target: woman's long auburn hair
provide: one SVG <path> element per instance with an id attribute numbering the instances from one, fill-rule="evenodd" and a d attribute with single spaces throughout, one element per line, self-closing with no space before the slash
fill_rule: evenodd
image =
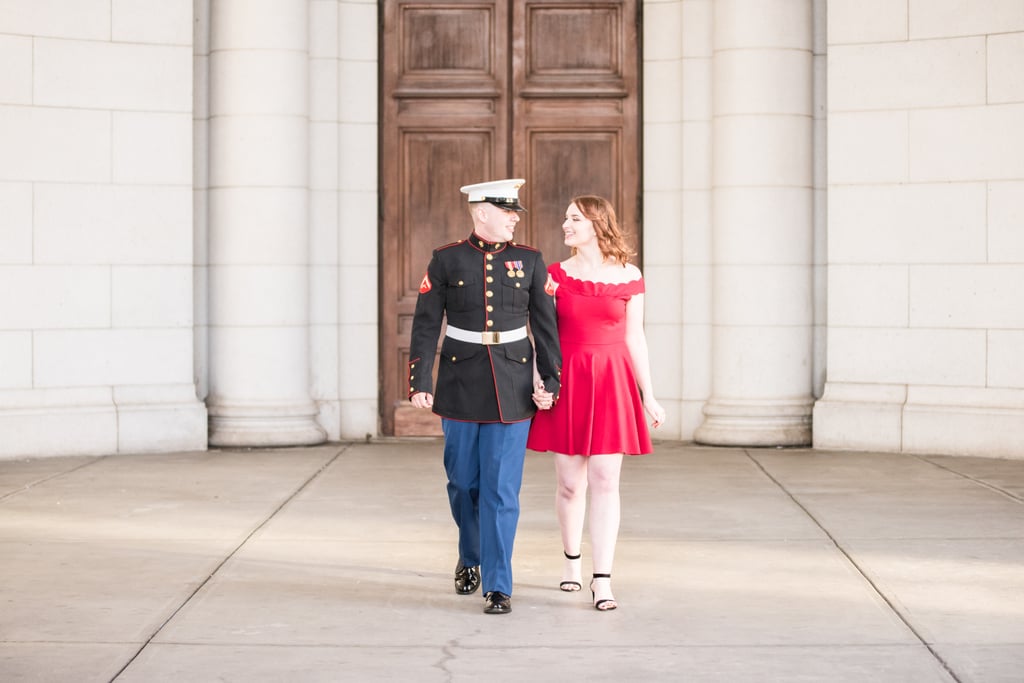
<path id="1" fill-rule="evenodd" d="M 631 251 L 619 226 L 613 206 L 608 200 L 602 197 L 593 195 L 580 195 L 571 200 L 585 217 L 592 222 L 598 241 L 599 249 L 604 257 L 613 259 L 622 265 L 626 264 L 635 253 Z M 572 255 L 576 254 L 578 249 L 572 248 Z"/>

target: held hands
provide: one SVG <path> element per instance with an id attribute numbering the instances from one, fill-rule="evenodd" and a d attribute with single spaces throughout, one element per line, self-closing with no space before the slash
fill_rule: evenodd
<path id="1" fill-rule="evenodd" d="M 659 403 L 652 397 L 646 397 L 644 400 L 644 409 L 652 419 L 652 428 L 658 428 L 665 422 L 665 411 Z"/>
<path id="2" fill-rule="evenodd" d="M 554 395 L 544 389 L 543 381 L 535 378 L 534 387 L 534 391 L 532 395 L 532 399 L 538 409 L 545 410 L 550 409 L 554 402 Z"/>
<path id="3" fill-rule="evenodd" d="M 413 406 L 417 408 L 432 408 L 433 404 L 433 395 L 426 392 L 416 392 L 410 399 Z"/>

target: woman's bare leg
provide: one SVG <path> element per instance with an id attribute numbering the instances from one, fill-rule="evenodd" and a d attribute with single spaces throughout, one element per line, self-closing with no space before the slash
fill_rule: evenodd
<path id="1" fill-rule="evenodd" d="M 595 575 L 604 574 L 609 577 L 595 579 L 592 584 L 595 602 L 605 609 L 613 608 L 615 604 L 611 589 L 610 576 L 612 572 L 621 514 L 619 486 L 623 454 L 610 454 L 590 456 L 588 464 L 588 484 L 590 492 L 590 531 L 593 550 L 593 571 Z"/>
<path id="2" fill-rule="evenodd" d="M 558 453 L 554 454 L 557 481 L 556 508 L 564 551 L 568 555 L 580 555 L 586 507 L 588 458 L 584 456 L 572 456 Z M 562 578 L 562 582 L 574 582 L 582 586 L 581 571 L 581 560 L 566 559 Z"/>

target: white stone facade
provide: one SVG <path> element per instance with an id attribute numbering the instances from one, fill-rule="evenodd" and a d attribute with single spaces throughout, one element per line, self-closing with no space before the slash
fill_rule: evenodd
<path id="1" fill-rule="evenodd" d="M 1024 3 L 1013 0 L 912 0 L 898 3 L 833 0 L 828 3 L 828 382 L 814 412 L 814 444 L 821 447 L 1024 457 L 1024 304 L 1018 294 L 1024 284 L 1024 41 Z"/>
<path id="2" fill-rule="evenodd" d="M 193 328 L 192 109 L 193 105 L 192 2 L 24 1 L 0 3 L 0 208 L 0 456 L 162 451 L 206 448 L 206 411 L 195 391 Z"/>
<path id="3" fill-rule="evenodd" d="M 345 0 L 0 0 L 0 356 L 0 456 L 197 450 L 212 445 L 267 445 L 364 438 L 378 435 L 377 2 Z M 811 442 L 817 447 L 1024 456 L 1024 179 L 1024 4 L 1018 0 L 648 0 L 643 3 L 644 270 L 648 281 L 647 327 L 659 396 L 669 415 L 663 438 L 757 445 Z"/>

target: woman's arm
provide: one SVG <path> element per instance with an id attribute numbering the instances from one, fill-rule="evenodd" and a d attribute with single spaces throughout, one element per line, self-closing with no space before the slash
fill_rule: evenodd
<path id="1" fill-rule="evenodd" d="M 649 355 L 643 324 L 644 306 L 644 294 L 639 294 L 631 297 L 626 306 L 626 342 L 642 396 L 645 409 L 652 419 L 654 428 L 658 427 L 665 421 L 665 412 L 656 399 L 651 379 Z"/>

